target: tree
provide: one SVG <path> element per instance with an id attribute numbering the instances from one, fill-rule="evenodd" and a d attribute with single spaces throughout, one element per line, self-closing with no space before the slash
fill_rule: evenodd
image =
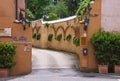
<path id="1" fill-rule="evenodd" d="M 73 15 L 75 15 L 75 11 L 76 12 L 79 5 L 79 3 L 83 0 L 65 0 L 65 2 L 68 7 L 68 12 L 70 16 Z"/>
<path id="2" fill-rule="evenodd" d="M 48 15 L 49 17 L 49 13 L 53 13 L 57 14 L 59 18 L 63 18 L 68 16 L 68 8 L 66 4 L 65 5 L 65 1 L 62 0 L 58 1 L 55 5 L 54 2 L 47 6 L 46 5 L 45 11 L 45 15 Z"/>
<path id="3" fill-rule="evenodd" d="M 27 0 L 27 9 L 29 9 L 33 14 L 34 16 L 35 14 L 35 19 L 37 19 L 42 18 L 42 17 L 44 13 L 44 8 L 47 6 L 45 5 L 49 5 L 50 0 Z"/>

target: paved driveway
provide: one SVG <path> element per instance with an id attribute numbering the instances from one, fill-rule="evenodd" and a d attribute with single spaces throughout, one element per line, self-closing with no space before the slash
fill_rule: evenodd
<path id="1" fill-rule="evenodd" d="M 75 54 L 65 52 L 57 51 L 49 50 L 41 49 L 33 48 L 32 51 L 32 65 L 33 67 L 31 68 L 35 69 L 39 69 L 54 68 L 71 68 L 75 67 L 79 68 L 79 59 L 77 55 Z"/>
<path id="2" fill-rule="evenodd" d="M 73 63 L 76 63 L 76 65 L 78 61 L 75 59 L 77 58 L 75 55 L 71 54 L 67 54 L 64 52 L 51 51 L 49 50 L 39 49 L 33 48 L 33 69 L 32 73 L 25 75 L 13 76 L 5 78 L 0 78 L 0 81 L 120 81 L 119 79 L 120 77 L 119 75 L 111 74 L 107 74 L 91 73 L 83 73 L 79 71 L 79 70 L 72 67 L 73 68 L 69 68 L 73 65 Z M 47 54 L 53 55 L 56 54 L 54 57 L 55 58 L 47 56 Z M 38 57 L 37 54 L 41 54 L 40 56 L 42 57 Z M 47 59 L 55 59 L 51 61 L 50 61 Z M 51 67 L 54 67 L 50 69 L 51 65 L 55 65 Z M 57 60 L 58 58 L 62 60 L 58 61 L 60 60 Z M 51 62 L 53 62 L 52 64 L 48 64 Z M 65 63 L 61 64 L 62 62 L 63 62 Z M 62 65 L 64 65 L 64 69 L 63 67 Z M 63 56 L 60 55 L 63 54 Z M 56 60 L 56 62 L 53 61 Z M 43 64 L 40 63 L 44 62 L 43 63 Z M 70 58 L 65 58 L 68 57 Z M 72 62 L 72 63 L 68 63 L 71 62 Z M 45 65 L 44 63 L 45 61 Z M 57 66 L 59 65 L 59 67 Z M 57 59 L 56 58 L 57 56 Z M 59 64 L 61 65 L 58 64 L 61 63 Z"/>

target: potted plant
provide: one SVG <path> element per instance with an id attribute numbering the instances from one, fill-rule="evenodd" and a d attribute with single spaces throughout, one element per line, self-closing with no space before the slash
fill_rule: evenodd
<path id="1" fill-rule="evenodd" d="M 114 66 L 114 72 L 116 73 L 120 73 L 120 63 L 115 65 Z M 120 62 L 120 61 L 119 60 L 119 62 Z"/>
<path id="2" fill-rule="evenodd" d="M 120 73 L 120 57 L 116 56 L 111 58 L 114 58 L 112 60 L 114 61 L 112 62 L 114 66 L 114 73 Z"/>
<path id="3" fill-rule="evenodd" d="M 9 69 L 13 67 L 16 63 L 14 60 L 14 56 L 16 52 L 16 46 L 13 44 L 12 43 L 0 42 L 0 77 L 5 77 L 9 75 Z"/>
<path id="4" fill-rule="evenodd" d="M 110 46 L 110 52 L 111 54 L 110 63 L 114 65 L 114 72 L 116 73 L 120 73 L 120 33 L 112 33 L 111 36 L 110 43 L 111 41 Z"/>
<path id="5" fill-rule="evenodd" d="M 110 33 L 109 32 L 99 31 L 100 32 L 96 32 L 95 35 L 94 33 L 90 40 L 94 48 L 94 54 L 96 58 L 96 59 L 98 62 L 98 67 L 99 73 L 108 73 L 108 67 L 110 59 L 110 56 L 111 58 L 109 51 L 110 53 L 109 48 L 110 40 L 109 42 Z"/>

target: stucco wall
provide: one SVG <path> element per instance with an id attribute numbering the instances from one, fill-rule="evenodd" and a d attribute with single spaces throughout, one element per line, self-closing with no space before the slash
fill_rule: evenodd
<path id="1" fill-rule="evenodd" d="M 62 50 L 70 52 L 72 52 L 76 53 L 76 48 L 78 48 L 80 47 L 75 47 L 77 46 L 73 45 L 73 40 L 72 40 L 77 33 L 75 32 L 77 27 L 79 27 L 79 24 L 75 24 L 78 26 L 73 25 L 76 23 L 74 21 L 76 20 L 77 22 L 77 18 L 74 18 L 68 21 L 60 22 L 53 23 L 48 26 L 50 27 L 45 27 L 45 24 L 43 24 L 42 25 L 41 20 L 39 20 L 35 22 L 36 24 L 36 26 L 34 27 L 39 28 L 40 26 L 39 32 L 41 35 L 41 36 L 40 40 L 33 40 L 33 46 L 44 48 L 50 48 L 58 50 Z M 62 38 L 61 41 L 57 41 L 56 38 L 58 34 L 62 34 Z M 73 35 L 72 36 L 71 40 L 69 41 L 65 40 L 67 35 L 69 34 Z M 49 34 L 53 34 L 53 37 L 51 42 L 48 41 L 48 36 Z M 36 29 L 35 28 L 33 32 L 36 33 Z M 81 34 L 79 32 L 78 32 L 78 34 Z M 81 35 L 79 35 L 77 35 L 79 36 Z"/>
<path id="2" fill-rule="evenodd" d="M 120 6 L 119 8 L 120 4 L 120 0 L 102 0 L 102 15 L 101 13 L 102 16 L 101 23 L 103 30 L 108 31 L 115 32 L 118 31 L 116 32 L 120 31 L 120 19 L 119 21 L 120 15 Z"/>
<path id="3" fill-rule="evenodd" d="M 10 75 L 14 75 L 23 74 L 30 73 L 32 69 L 31 56 L 31 52 L 32 44 L 31 46 L 32 38 L 31 39 L 32 31 L 31 33 L 32 29 L 27 26 L 26 25 L 26 30 L 23 30 L 23 27 L 21 23 L 14 23 L 15 17 L 15 0 L 0 0 L 0 28 L 3 28 L 8 27 L 12 28 L 12 36 L 10 37 L 0 37 L 0 41 L 8 42 L 13 43 L 16 45 L 17 45 L 17 50 L 14 60 L 16 61 L 16 65 L 12 68 L 10 70 Z M 16 36 L 22 36 L 26 37 L 27 41 L 26 39 L 26 42 L 17 41 L 15 42 L 13 38 Z M 24 47 L 25 47 L 24 43 L 26 43 L 29 42 L 29 50 L 31 51 L 24 51 Z"/>
<path id="4" fill-rule="evenodd" d="M 32 39 L 33 46 L 41 48 L 48 48 L 57 50 L 61 50 L 69 52 L 72 52 L 78 54 L 80 59 L 80 65 L 81 71 L 83 71 L 91 69 L 91 70 L 97 68 L 97 63 L 94 56 L 93 52 L 93 48 L 89 40 L 90 38 L 93 34 L 94 33 L 100 29 L 101 25 L 101 0 L 99 0 L 95 1 L 95 4 L 90 5 L 92 6 L 92 10 L 91 14 L 96 14 L 99 16 L 93 17 L 91 15 L 90 19 L 90 23 L 88 27 L 87 33 L 87 37 L 86 38 L 85 36 L 85 40 L 82 41 L 86 44 L 82 45 L 82 42 L 80 46 L 76 47 L 73 43 L 73 39 L 75 35 L 80 37 L 81 41 L 80 39 L 81 42 L 82 40 L 81 38 L 83 37 L 84 38 L 84 37 L 83 24 L 81 24 L 79 23 L 77 18 L 75 16 L 72 20 L 72 18 L 68 19 L 54 21 L 54 22 L 52 21 L 50 22 L 49 27 L 45 27 L 45 22 L 44 24 L 41 20 L 33 21 L 32 25 L 33 29 L 33 33 L 34 33 L 38 32 L 36 31 L 37 29 L 39 34 L 40 32 L 41 36 L 40 40 Z M 62 36 L 63 36 L 61 41 L 58 41 L 55 39 L 58 34 L 60 34 L 61 32 Z M 51 32 L 53 34 L 53 38 L 51 42 L 48 41 L 48 36 Z M 71 34 L 72 35 L 72 39 L 69 41 L 65 40 L 65 39 L 68 34 Z M 83 53 L 83 48 L 87 48 L 88 50 L 88 55 L 84 56 Z M 47 21 L 46 23 L 48 23 Z"/>

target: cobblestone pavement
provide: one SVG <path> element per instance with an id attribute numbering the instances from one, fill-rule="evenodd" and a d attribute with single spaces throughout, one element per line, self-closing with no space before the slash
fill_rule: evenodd
<path id="1" fill-rule="evenodd" d="M 119 75 L 111 74 L 107 74 L 91 73 L 84 73 L 79 71 L 79 70 L 72 67 L 74 63 L 78 64 L 77 63 L 77 60 L 75 61 L 76 57 L 77 56 L 72 55 L 71 53 L 70 57 L 69 55 L 66 54 L 68 53 L 62 52 L 58 52 L 50 50 L 39 49 L 33 48 L 33 56 L 32 60 L 33 64 L 33 69 L 31 73 L 30 74 L 14 76 L 9 77 L 5 78 L 0 78 L 0 81 L 120 81 L 119 78 L 120 80 L 120 75 L 118 74 Z M 53 57 L 52 58 L 53 59 L 54 59 L 55 63 L 50 64 L 48 62 L 50 61 L 47 59 L 51 59 L 51 58 L 51 56 L 55 56 Z M 53 65 L 54 65 L 55 64 L 55 66 L 52 66 L 52 68 L 51 69 L 47 69 L 49 68 Z M 62 59 L 64 60 L 56 60 L 58 59 Z M 71 54 L 72 56 L 71 58 Z M 65 59 L 63 59 L 64 57 Z M 53 62 L 53 60 L 51 61 Z M 60 56 L 61 55 L 63 56 Z M 67 57 L 69 58 L 66 58 Z M 40 60 L 41 59 L 43 60 Z M 69 63 L 70 62 L 72 63 Z M 57 66 L 56 64 L 57 63 Z M 65 67 L 62 67 L 63 66 Z"/>

